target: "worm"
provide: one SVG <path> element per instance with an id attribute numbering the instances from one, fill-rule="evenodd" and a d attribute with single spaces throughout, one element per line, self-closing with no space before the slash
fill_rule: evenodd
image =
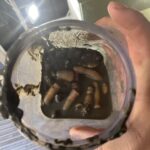
<path id="1" fill-rule="evenodd" d="M 95 71 L 91 69 L 86 68 L 81 66 L 77 66 L 73 68 L 74 71 L 78 73 L 83 74 L 94 80 L 98 81 L 102 80 L 102 78 L 100 74 Z"/>
<path id="2" fill-rule="evenodd" d="M 54 83 L 49 89 L 46 94 L 43 101 L 43 104 L 49 104 L 52 100 L 56 94 L 57 94 L 60 89 L 60 86 L 56 83 Z"/>
<path id="3" fill-rule="evenodd" d="M 63 111 L 65 111 L 69 109 L 72 104 L 76 99 L 79 95 L 79 93 L 74 89 L 72 89 L 64 104 L 63 107 Z"/>
<path id="4" fill-rule="evenodd" d="M 103 82 L 102 87 L 103 94 L 107 94 L 108 92 L 108 87 L 106 83 L 104 83 Z"/>
<path id="5" fill-rule="evenodd" d="M 87 107 L 91 105 L 92 103 L 93 98 L 93 94 L 94 90 L 92 86 L 89 86 L 87 89 L 85 97 L 84 102 L 85 107 Z"/>
<path id="6" fill-rule="evenodd" d="M 95 105 L 94 103 L 94 108 L 97 109 L 101 107 L 100 103 L 101 99 L 100 94 L 100 90 L 97 82 L 93 82 L 93 85 L 95 89 L 94 95 Z"/>
<path id="7" fill-rule="evenodd" d="M 72 81 L 74 80 L 74 72 L 73 71 L 61 70 L 63 71 L 58 71 L 56 74 L 57 79 L 60 79 L 71 82 Z"/>
<path id="8" fill-rule="evenodd" d="M 82 66 L 86 67 L 92 69 L 92 68 L 96 68 L 98 64 L 94 63 L 89 63 Z"/>

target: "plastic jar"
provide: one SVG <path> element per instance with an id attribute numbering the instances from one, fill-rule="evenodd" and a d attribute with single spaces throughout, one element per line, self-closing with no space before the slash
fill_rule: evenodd
<path id="1" fill-rule="evenodd" d="M 76 149 L 74 148 L 86 149 L 100 144 L 107 141 L 108 139 L 113 138 L 119 133 L 122 127 L 130 112 L 134 101 L 135 81 L 134 71 L 130 60 L 128 56 L 127 49 L 121 40 L 111 31 L 106 28 L 87 23 L 82 21 L 68 20 L 60 20 L 44 24 L 27 32 L 23 33 L 10 49 L 7 54 L 5 79 L 5 83 L 3 89 L 3 95 L 2 104 L 8 112 L 8 113 L 12 118 L 15 123 L 21 130 L 25 134 L 32 139 L 45 146 L 54 149 L 60 149 L 64 147 L 67 149 Z M 52 119 L 48 118 L 42 113 L 41 108 L 41 97 L 39 93 L 37 93 L 37 102 L 30 97 L 19 96 L 19 98 L 27 100 L 20 100 L 16 105 L 12 105 L 17 101 L 10 98 L 16 96 L 15 89 L 13 81 L 14 79 L 16 82 L 16 73 L 13 73 L 15 68 L 19 79 L 23 81 L 21 73 L 22 72 L 28 76 L 33 79 L 32 84 L 41 83 L 41 66 L 36 70 L 33 69 L 37 68 L 31 64 L 26 63 L 27 67 L 32 66 L 31 73 L 26 73 L 26 67 L 21 69 L 16 69 L 23 60 L 27 50 L 32 44 L 36 42 L 40 39 L 44 37 L 50 37 L 50 35 L 52 40 L 51 43 L 60 48 L 70 47 L 87 48 L 100 52 L 103 56 L 105 65 L 108 73 L 110 85 L 110 90 L 112 102 L 112 112 L 107 118 L 99 120 L 81 119 Z M 71 127 L 82 126 L 85 125 L 94 128 L 104 128 L 103 132 L 99 135 L 84 140 L 80 140 L 72 139 L 69 135 L 69 131 Z M 36 72 L 38 77 L 34 80 L 32 75 Z M 26 114 L 29 118 L 30 122 L 26 123 L 28 119 L 22 117 Z M 24 81 L 29 82 L 26 84 L 31 84 L 29 80 L 28 79 Z M 18 117 L 18 114 L 21 114 L 21 118 Z M 26 101 L 30 99 L 32 101 Z M 40 64 L 39 62 L 36 64 Z M 1 113 L 3 114 L 3 110 Z"/>

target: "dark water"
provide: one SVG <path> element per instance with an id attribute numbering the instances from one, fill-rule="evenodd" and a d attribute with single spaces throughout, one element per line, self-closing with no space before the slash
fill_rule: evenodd
<path id="1" fill-rule="evenodd" d="M 61 49 L 56 49 L 52 51 L 48 50 L 45 50 L 43 57 L 42 64 L 42 81 L 40 91 L 42 95 L 43 99 L 46 93 L 53 83 L 58 83 L 61 85 L 61 89 L 58 94 L 60 101 L 61 102 L 57 103 L 56 102 L 54 98 L 51 103 L 47 105 L 42 106 L 42 110 L 45 115 L 49 117 L 60 118 L 69 118 L 96 119 L 102 119 L 107 118 L 110 114 L 112 110 L 111 95 L 110 97 L 109 89 L 107 94 L 105 96 L 102 92 L 102 83 L 105 82 L 108 86 L 108 90 L 109 88 L 109 83 L 107 71 L 104 65 L 103 61 L 103 57 L 97 51 L 89 50 L 91 49 L 79 48 L 65 48 Z M 88 66 L 86 65 L 90 63 L 95 63 L 98 65 L 92 69 L 96 71 L 102 76 L 103 80 L 104 81 L 98 82 L 99 86 L 101 95 L 101 108 L 97 109 L 94 109 L 94 100 L 93 98 L 93 103 L 89 112 L 86 116 L 82 116 L 81 112 L 75 110 L 75 105 L 79 103 L 83 103 L 85 96 L 86 91 L 88 86 L 92 85 L 93 81 L 84 75 L 79 75 L 78 86 L 79 84 L 79 91 L 80 95 L 79 96 L 67 111 L 63 111 L 62 108 L 68 95 L 71 90 L 71 82 L 66 82 L 57 80 L 55 76 L 56 72 L 60 70 L 72 70 L 74 66 Z"/>

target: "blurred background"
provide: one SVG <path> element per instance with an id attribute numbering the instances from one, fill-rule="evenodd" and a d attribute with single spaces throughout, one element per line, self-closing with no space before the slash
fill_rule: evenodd
<path id="1" fill-rule="evenodd" d="M 110 0 L 1 0 L 0 3 L 0 43 L 7 51 L 11 45 L 18 36 L 23 32 L 34 26 L 37 26 L 46 22 L 54 20 L 61 18 L 66 18 L 84 20 L 91 22 L 95 22 L 98 19 L 106 15 L 108 15 L 107 10 L 107 4 L 108 4 Z M 116 1 L 122 2 L 130 6 L 131 7 L 140 11 L 143 13 L 150 19 L 150 0 L 118 0 Z"/>
<path id="2" fill-rule="evenodd" d="M 108 15 L 107 10 L 107 5 L 110 0 L 0 0 L 0 63 L 3 58 L 5 54 L 5 51 L 9 50 L 10 47 L 20 34 L 28 30 L 29 29 L 47 22 L 52 21 L 58 19 L 74 19 L 83 20 L 94 23 L 98 19 Z M 13 124 L 9 119 L 5 120 L 0 116 L 0 150 L 32 150 L 45 149 L 38 146 L 26 139 L 18 132 Z M 150 20 L 150 0 L 115 0 L 126 4 L 132 8 L 136 9 L 142 13 Z"/>

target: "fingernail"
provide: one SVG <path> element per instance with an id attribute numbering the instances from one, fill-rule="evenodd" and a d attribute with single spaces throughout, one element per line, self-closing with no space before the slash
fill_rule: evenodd
<path id="1" fill-rule="evenodd" d="M 128 8 L 128 6 L 122 3 L 117 2 L 113 1 L 112 1 L 109 3 L 110 7 L 111 7 L 115 9 L 124 9 Z"/>
<path id="2" fill-rule="evenodd" d="M 101 128 L 102 129 L 96 129 L 91 127 L 85 126 L 81 126 L 79 127 L 71 128 L 69 132 L 69 133 L 71 137 L 71 139 L 75 140 L 79 139 L 78 140 L 88 139 L 86 138 L 92 137 L 101 133 L 105 130 Z"/>

